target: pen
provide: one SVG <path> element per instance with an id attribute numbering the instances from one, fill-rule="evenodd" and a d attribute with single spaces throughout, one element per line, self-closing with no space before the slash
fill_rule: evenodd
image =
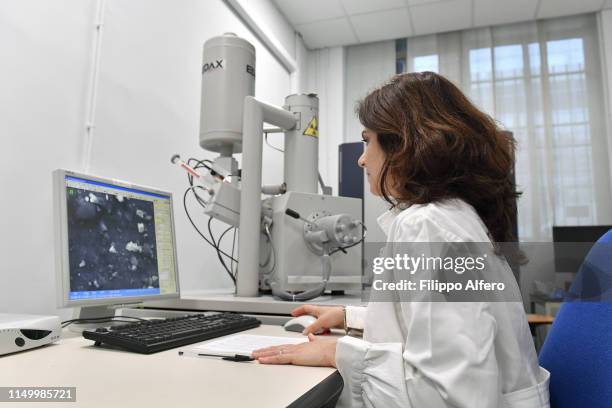
<path id="1" fill-rule="evenodd" d="M 211 354 L 198 353 L 197 356 L 212 357 L 221 357 L 223 361 L 224 360 L 227 361 L 242 362 L 255 361 L 253 360 L 255 359 L 250 356 L 246 355 L 236 354 L 233 356 L 226 356 Z M 179 351 L 178 354 L 179 356 L 183 355 L 183 351 Z"/>

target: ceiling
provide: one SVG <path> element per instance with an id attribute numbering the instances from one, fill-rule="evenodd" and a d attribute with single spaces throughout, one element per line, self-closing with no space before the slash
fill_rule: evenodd
<path id="1" fill-rule="evenodd" d="M 612 8 L 612 0 L 273 0 L 279 9 L 302 36 L 307 46 L 312 49 L 317 48 L 364 43 L 486 26 L 571 15 L 596 11 L 606 8 Z"/>

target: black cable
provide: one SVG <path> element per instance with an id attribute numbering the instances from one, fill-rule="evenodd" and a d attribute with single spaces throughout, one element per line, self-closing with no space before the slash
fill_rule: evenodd
<path id="1" fill-rule="evenodd" d="M 148 320 L 136 317 L 126 316 L 106 316 L 108 317 L 90 318 L 84 318 L 72 319 L 65 321 L 61 322 L 61 327 L 66 327 L 71 324 L 76 323 L 98 323 L 113 321 L 131 323 L 135 323 L 139 321 L 148 322 Z M 125 319 L 136 319 L 134 320 L 123 320 Z"/>
<path id="2" fill-rule="evenodd" d="M 231 230 L 234 229 L 234 237 L 235 235 L 235 230 L 237 230 L 233 227 L 231 226 L 228 228 L 221 234 L 217 243 L 218 247 L 221 248 L 221 243 L 226 234 Z M 231 262 L 230 266 L 230 270 L 231 270 L 233 275 L 235 276 L 233 272 L 233 262 L 234 264 L 233 258 L 234 254 L 233 253 L 233 246 L 232 248 L 232 252 L 230 262 Z"/>
<path id="3" fill-rule="evenodd" d="M 218 243 L 220 246 L 221 241 L 224 237 L 226 233 L 235 228 L 231 226 L 232 227 L 227 228 L 221 235 L 219 239 Z"/>
<path id="4" fill-rule="evenodd" d="M 221 234 L 217 243 L 219 249 L 220 247 L 221 249 L 221 244 L 224 237 L 225 237 L 226 233 L 233 229 L 234 229 L 234 237 L 235 235 L 235 228 L 231 226 L 230 226 Z M 235 277 L 234 268 L 233 264 L 234 264 L 233 258 L 234 254 L 234 250 L 233 252 L 234 247 L 232 245 L 232 251 L 231 255 L 232 259 L 230 259 L 230 264 L 229 269 L 234 277 Z"/>
<path id="5" fill-rule="evenodd" d="M 187 163 L 188 164 L 189 164 L 189 160 L 194 160 L 197 164 L 192 168 L 196 169 L 203 168 L 207 168 L 212 174 L 214 176 L 216 175 L 220 177 L 224 177 L 223 176 L 216 172 L 211 166 L 215 165 L 214 164 L 211 160 L 206 159 L 202 160 L 198 160 L 194 158 L 190 158 Z M 232 174 L 226 175 L 230 177 L 236 176 L 240 176 L 240 170 L 237 171 L 239 172 L 235 174 Z M 206 164 L 203 163 L 208 163 L 211 165 L 210 166 Z"/>
<path id="6" fill-rule="evenodd" d="M 218 256 L 222 254 L 230 258 L 235 262 L 238 262 L 232 257 L 231 257 L 223 251 L 217 248 L 216 244 L 213 244 L 200 230 L 196 225 L 193 220 L 189 213 L 186 202 L 187 202 L 187 194 L 194 189 L 191 188 L 187 188 L 185 192 L 183 198 L 184 212 L 185 210 L 186 215 L 192 226 L 201 237 L 210 245 L 217 251 Z M 222 264 L 230 276 L 235 285 L 235 279 L 234 275 L 230 272 L 225 264 L 220 257 Z"/>
<path id="7" fill-rule="evenodd" d="M 193 165 L 194 170 L 196 170 L 200 168 L 206 168 L 211 171 L 213 171 L 211 166 L 210 166 L 205 163 L 210 163 L 212 166 L 212 161 L 208 160 L 209 159 L 200 160 L 193 158 L 189 158 L 187 161 L 187 165 L 191 166 L 190 162 L 194 161 L 196 163 L 194 167 Z M 187 173 L 187 175 L 188 181 L 191 187 L 194 187 L 193 180 L 193 176 L 191 173 Z"/>
<path id="8" fill-rule="evenodd" d="M 211 225 L 212 221 L 212 217 L 209 217 L 207 227 L 210 238 L 210 240 L 199 230 L 189 213 L 186 202 L 188 192 L 191 191 L 200 207 L 206 208 L 207 202 L 197 193 L 196 189 L 207 191 L 204 187 L 200 186 L 194 185 L 193 175 L 189 173 L 187 175 L 190 187 L 186 190 L 183 198 L 184 210 L 189 220 L 193 227 L 204 240 L 215 249 L 220 262 L 234 283 L 236 285 L 236 279 L 233 270 L 233 262 L 238 263 L 233 254 L 230 256 L 220 248 L 221 239 L 232 227 L 228 228 L 220 237 L 218 241 L 215 238 L 213 234 Z M 212 168 L 213 162 L 207 159 L 201 160 L 193 158 L 189 158 L 186 163 L 190 166 L 192 161 L 196 164 L 192 167 L 196 170 L 203 167 L 209 170 L 214 175 L 216 174 Z M 223 257 L 224 255 L 231 260 L 231 268 L 228 267 Z M 206 164 L 210 162 L 210 166 Z"/>
<path id="9" fill-rule="evenodd" d="M 357 245 L 358 245 L 364 241 L 366 237 L 367 229 L 363 223 L 361 223 L 363 231 L 362 232 L 362 238 L 358 241 L 350 245 L 342 247 L 339 247 L 331 251 L 330 251 L 329 255 L 331 255 L 339 251 L 345 252 L 346 254 L 345 250 L 353 247 Z"/>
<path id="10" fill-rule="evenodd" d="M 193 194 L 196 199 L 196 200 L 201 207 L 205 209 L 207 205 L 207 202 L 202 198 L 199 195 L 196 191 L 198 188 L 206 192 L 207 191 L 204 187 L 200 186 L 193 186 L 189 189 L 191 189 Z"/>
<path id="11" fill-rule="evenodd" d="M 234 256 L 234 252 L 236 239 L 236 232 L 237 228 L 234 228 L 233 232 L 232 245 L 232 249 L 231 253 L 232 257 Z M 233 272 L 234 268 L 234 263 L 232 259 L 230 267 L 232 270 Z M 234 271 L 234 276 L 236 276 L 236 274 Z"/>
<path id="12" fill-rule="evenodd" d="M 215 250 L 217 251 L 217 255 L 219 260 L 226 271 L 234 282 L 236 284 L 236 280 L 232 270 L 230 270 L 224 260 L 222 256 L 220 247 L 221 237 L 218 242 L 215 239 L 213 235 L 211 225 L 213 217 L 209 217 L 209 219 L 207 225 L 208 231 L 211 239 L 214 245 Z"/>
<path id="13" fill-rule="evenodd" d="M 130 320 L 126 320 L 114 318 L 115 319 L 101 320 L 97 320 L 93 321 L 89 320 L 80 320 L 77 322 L 71 322 L 63 325 L 60 327 L 64 328 L 74 323 L 80 324 L 95 323 L 105 323 L 112 322 L 133 323 L 139 323 L 139 321 Z"/>
<path id="14" fill-rule="evenodd" d="M 217 250 L 218 246 L 217 242 L 215 239 L 213 235 L 211 227 L 213 217 L 209 217 L 209 219 L 207 223 L 207 227 L 212 243 L 213 241 L 213 245 Z"/>
<path id="15" fill-rule="evenodd" d="M 365 237 L 355 243 L 352 244 L 347 246 L 341 247 L 339 247 L 331 251 L 330 251 L 329 255 L 331 255 L 337 252 L 346 250 L 362 243 L 363 242 Z"/>
<path id="16" fill-rule="evenodd" d="M 192 161 L 196 162 L 196 164 L 193 168 L 197 170 L 198 169 L 203 167 L 209 170 L 212 176 L 214 176 L 218 177 L 222 179 L 224 178 L 221 174 L 217 173 L 212 167 L 214 163 L 210 160 L 206 159 L 202 160 L 200 160 L 193 158 L 189 158 L 187 162 L 188 166 L 191 160 Z M 188 178 L 190 181 L 191 186 L 193 181 L 193 177 L 192 175 L 188 173 Z M 230 174 L 227 176 L 239 176 L 239 174 Z M 210 165 L 205 164 L 210 162 Z"/>
<path id="17" fill-rule="evenodd" d="M 142 318 L 130 316 L 106 316 L 102 317 L 81 318 L 70 319 L 62 322 L 60 323 L 62 324 L 78 321 L 81 320 L 106 320 L 114 318 L 126 318 L 138 320 L 143 321 L 149 321 L 147 320 Z"/>
<path id="18" fill-rule="evenodd" d="M 185 191 L 183 199 L 184 209 L 187 216 L 191 224 L 198 234 L 210 245 L 214 248 L 216 247 L 199 229 L 194 222 L 188 211 L 186 203 L 187 194 L 191 191 L 192 191 L 190 187 Z M 226 253 L 224 251 L 220 250 L 221 253 L 231 259 L 232 259 L 237 263 L 238 261 Z"/>
<path id="19" fill-rule="evenodd" d="M 268 133 L 266 132 L 264 133 L 265 137 L 265 142 L 268 146 L 274 150 L 278 151 L 282 153 L 284 153 L 284 150 L 274 146 L 273 145 L 269 143 L 268 138 Z"/>
<path id="20" fill-rule="evenodd" d="M 80 324 L 95 323 L 106 323 L 110 322 L 131 323 L 140 323 L 139 321 L 129 320 L 118 319 L 114 318 L 116 319 L 102 320 L 98 320 L 94 321 L 86 320 L 75 322 L 68 323 L 60 327 L 64 328 L 74 323 Z"/>
<path id="21" fill-rule="evenodd" d="M 273 257 L 274 262 L 272 266 L 269 271 L 265 272 L 262 273 L 265 275 L 272 275 L 275 269 L 277 260 L 276 253 L 274 246 L 274 245 L 270 232 L 268 228 L 266 228 L 265 234 L 267 238 L 271 248 L 270 255 L 266 261 L 264 265 L 260 265 L 260 267 L 263 267 L 267 266 L 270 262 L 270 257 Z"/>
<path id="22" fill-rule="evenodd" d="M 199 160 L 194 158 L 190 158 L 187 160 L 187 164 L 191 166 L 190 163 L 192 162 L 192 161 L 196 163 L 195 166 L 192 166 L 195 169 L 202 168 L 202 167 L 206 168 L 211 171 L 213 170 L 212 167 L 213 162 L 207 159 Z M 206 163 L 210 163 L 210 165 L 208 164 Z"/>

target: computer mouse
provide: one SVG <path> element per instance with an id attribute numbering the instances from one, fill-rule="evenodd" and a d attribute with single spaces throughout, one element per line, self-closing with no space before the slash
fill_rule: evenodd
<path id="1" fill-rule="evenodd" d="M 290 331 L 297 332 L 301 333 L 305 328 L 309 326 L 317 320 L 317 318 L 313 316 L 309 315 L 302 315 L 291 319 L 287 322 L 284 325 L 285 330 Z"/>

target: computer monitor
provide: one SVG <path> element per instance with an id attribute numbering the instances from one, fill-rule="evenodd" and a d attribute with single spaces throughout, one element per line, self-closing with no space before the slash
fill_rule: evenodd
<path id="1" fill-rule="evenodd" d="M 582 264 L 586 256 L 596 241 L 607 232 L 612 229 L 612 226 L 600 225 L 595 226 L 553 226 L 552 230 L 555 255 L 555 272 L 565 272 L 576 273 Z"/>
<path id="2" fill-rule="evenodd" d="M 107 179 L 61 169 L 53 172 L 55 209 L 57 292 L 59 307 L 80 307 L 78 318 L 106 317 L 115 313 L 113 306 L 179 297 L 179 286 L 174 227 L 172 193 L 121 181 Z"/>

